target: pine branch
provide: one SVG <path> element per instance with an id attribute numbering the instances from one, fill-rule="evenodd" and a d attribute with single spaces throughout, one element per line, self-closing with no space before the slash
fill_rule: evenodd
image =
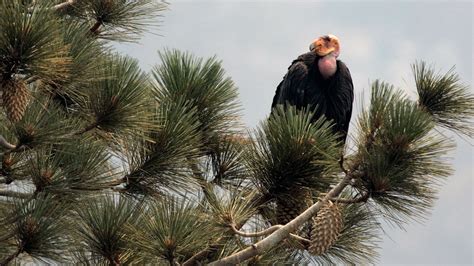
<path id="1" fill-rule="evenodd" d="M 275 225 L 268 228 L 262 231 L 251 233 L 241 231 L 236 228 L 234 224 L 230 225 L 230 226 L 234 233 L 241 236 L 246 237 L 258 237 L 268 235 L 283 227 L 283 225 Z M 312 242 L 311 241 L 295 234 L 290 233 L 290 237 L 294 239 L 307 245 L 308 245 Z"/>
<path id="2" fill-rule="evenodd" d="M 104 23 L 100 20 L 96 20 L 95 24 L 90 28 L 90 32 L 94 34 L 94 35 L 98 35 L 99 33 L 99 29 L 102 25 Z"/>
<path id="3" fill-rule="evenodd" d="M 245 232 L 241 231 L 236 228 L 235 224 L 231 224 L 230 226 L 234 233 L 244 237 L 258 237 L 268 235 L 283 227 L 283 225 L 275 225 L 268 228 L 264 230 L 258 232 L 250 233 Z"/>
<path id="4" fill-rule="evenodd" d="M 195 254 L 190 258 L 183 263 L 182 262 L 182 266 L 190 266 L 197 265 L 199 261 L 200 261 L 206 258 L 215 252 L 218 251 L 221 246 L 221 241 L 225 238 L 223 237 L 219 237 L 215 242 L 205 249 Z M 237 231 L 243 224 L 242 222 L 242 225 L 234 226 Z"/>
<path id="5" fill-rule="evenodd" d="M 77 132 L 76 132 L 72 135 L 81 135 L 94 129 L 99 125 L 99 122 L 94 122 L 87 126 Z"/>
<path id="6" fill-rule="evenodd" d="M 76 3 L 77 0 L 68 0 L 64 2 L 56 5 L 52 7 L 54 8 L 53 9 L 57 11 L 61 11 L 71 6 Z"/>
<path id="7" fill-rule="evenodd" d="M 332 198 L 331 201 L 339 203 L 348 204 L 358 203 L 365 202 L 370 198 L 370 194 L 366 192 L 367 193 L 365 193 L 359 197 L 351 199 L 339 198 Z"/>
<path id="8" fill-rule="evenodd" d="M 16 146 L 12 144 L 5 140 L 5 139 L 1 134 L 0 137 L 0 146 L 1 146 L 9 150 L 12 150 L 16 148 Z"/>
<path id="9" fill-rule="evenodd" d="M 282 227 L 260 241 L 241 251 L 219 260 L 209 264 L 210 265 L 232 265 L 240 263 L 253 257 L 264 253 L 275 246 L 290 235 L 290 233 L 295 231 L 299 227 L 303 225 L 307 221 L 316 214 L 325 203 L 331 199 L 338 196 L 349 183 L 356 173 L 352 172 L 348 174 L 333 188 L 329 192 L 324 198 L 313 205 L 294 219 Z"/>
<path id="10" fill-rule="evenodd" d="M 212 244 L 214 245 L 210 245 L 208 248 L 201 251 L 195 254 L 181 265 L 183 266 L 187 266 L 198 265 L 198 262 L 203 259 L 207 257 L 208 255 L 217 250 L 220 246 L 219 244 Z M 219 242 L 220 239 L 219 238 L 217 242 Z"/>

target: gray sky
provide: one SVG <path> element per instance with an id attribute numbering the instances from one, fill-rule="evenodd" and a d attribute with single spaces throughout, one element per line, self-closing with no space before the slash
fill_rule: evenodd
<path id="1" fill-rule="evenodd" d="M 330 33 L 337 35 L 341 42 L 341 58 L 351 70 L 356 93 L 355 110 L 360 108 L 361 92 L 366 92 L 370 82 L 379 78 L 391 83 L 404 90 L 410 95 L 415 95 L 410 66 L 415 60 L 425 60 L 445 72 L 454 64 L 462 80 L 472 88 L 473 2 L 393 1 L 379 2 L 341 1 L 329 2 L 299 1 L 196 1 L 171 1 L 170 10 L 165 13 L 163 25 L 159 31 L 160 36 L 147 34 L 138 44 L 118 45 L 118 50 L 140 60 L 143 69 L 148 70 L 160 61 L 156 52 L 166 47 L 190 51 L 201 58 L 215 55 L 223 61 L 223 66 L 239 88 L 243 111 L 244 121 L 249 128 L 253 128 L 268 115 L 276 86 L 280 82 L 292 60 L 302 53 L 306 52 L 311 41 L 320 35 Z M 458 147 L 451 155 L 455 173 L 443 185 L 431 217 L 422 225 L 413 223 L 406 227 L 406 232 L 396 228 L 385 227 L 387 233 L 381 246 L 381 264 L 473 264 L 473 191 L 472 182 L 474 162 L 472 144 L 455 137 Z M 352 118 L 353 123 L 357 117 L 357 112 Z M 354 133 L 352 123 L 350 131 Z"/>

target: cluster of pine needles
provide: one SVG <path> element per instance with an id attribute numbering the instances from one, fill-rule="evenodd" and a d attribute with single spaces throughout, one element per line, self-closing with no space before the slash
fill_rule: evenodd
<path id="1" fill-rule="evenodd" d="M 149 73 L 142 72 L 136 59 L 113 52 L 112 42 L 136 41 L 144 31 L 159 25 L 159 18 L 167 8 L 167 3 L 150 0 L 124 1 L 98 0 L 73 1 L 0 1 L 0 265 L 31 261 L 48 263 L 193 265 L 212 262 L 229 256 L 266 238 L 326 196 L 330 189 L 351 177 L 342 193 L 326 202 L 317 215 L 301 224 L 286 239 L 244 262 L 249 265 L 328 263 L 366 264 L 377 261 L 377 250 L 382 230 L 380 220 L 385 219 L 402 227 L 407 222 L 424 220 L 434 203 L 440 182 L 453 173 L 446 158 L 454 143 L 439 132 L 447 129 L 472 139 L 473 131 L 474 97 L 452 69 L 444 74 L 423 62 L 414 63 L 413 70 L 418 100 L 412 100 L 391 85 L 381 81 L 372 82 L 370 102 L 356 119 L 355 144 L 352 152 L 345 151 L 339 137 L 331 132 L 332 122 L 322 118 L 312 123 L 311 111 L 279 106 L 253 131 L 245 132 L 242 125 L 238 89 L 217 58 L 199 58 L 189 53 L 171 49 L 159 52 L 160 63 Z"/>

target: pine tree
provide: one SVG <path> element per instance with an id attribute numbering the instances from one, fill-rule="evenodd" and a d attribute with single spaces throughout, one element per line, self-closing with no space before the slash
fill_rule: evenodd
<path id="1" fill-rule="evenodd" d="M 186 52 L 167 50 L 160 52 L 161 62 L 149 73 L 143 73 L 136 60 L 113 51 L 112 43 L 138 41 L 141 34 L 160 25 L 161 14 L 167 9 L 168 3 L 150 0 L 70 0 L 66 1 L 0 0 L 0 258 L 0 265 L 29 262 L 97 264 L 218 265 L 241 263 L 251 265 L 315 263 L 370 263 L 376 261 L 381 227 L 379 221 L 384 218 L 402 227 L 407 221 L 425 218 L 434 202 L 438 183 L 452 173 L 445 156 L 455 145 L 438 131 L 439 126 L 473 138 L 474 97 L 452 69 L 443 75 L 422 61 L 412 66 L 419 99 L 414 101 L 389 84 L 381 81 L 372 82 L 370 102 L 358 117 L 354 152 L 345 152 L 341 161 L 341 146 L 331 129 L 331 122 L 322 118 L 312 124 L 309 111 L 279 107 L 251 133 L 245 132 L 239 118 L 241 110 L 236 85 L 226 74 L 218 58 L 203 59 Z"/>

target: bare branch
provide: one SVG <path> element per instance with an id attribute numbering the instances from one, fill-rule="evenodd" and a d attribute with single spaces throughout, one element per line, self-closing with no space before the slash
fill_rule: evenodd
<path id="1" fill-rule="evenodd" d="M 81 130 L 77 132 L 76 132 L 72 135 L 80 135 L 85 133 L 93 129 L 98 128 L 96 127 L 100 124 L 97 122 L 92 123 L 91 125 L 87 126 Z"/>
<path id="2" fill-rule="evenodd" d="M 348 204 L 358 203 L 362 202 L 366 202 L 369 198 L 370 197 L 369 193 L 365 193 L 359 197 L 351 199 L 339 198 L 332 198 L 331 201 L 339 203 Z"/>
<path id="3" fill-rule="evenodd" d="M 268 235 L 279 229 L 283 227 L 283 225 L 275 225 L 268 228 L 262 231 L 253 233 L 249 233 L 241 231 L 238 230 L 234 225 L 229 226 L 232 228 L 233 232 L 237 234 L 238 235 L 245 237 L 256 237 Z M 290 233 L 290 237 L 306 245 L 310 245 L 311 241 L 295 234 Z"/>
<path id="4" fill-rule="evenodd" d="M 68 0 L 64 2 L 56 5 L 54 6 L 53 7 L 54 10 L 61 11 L 65 9 L 70 6 L 71 6 L 76 3 L 77 0 Z"/>
<path id="5" fill-rule="evenodd" d="M 245 249 L 229 256 L 209 264 L 210 265 L 235 265 L 267 251 L 272 248 L 285 239 L 289 237 L 290 233 L 295 231 L 318 212 L 323 205 L 331 199 L 337 197 L 349 183 L 354 176 L 354 173 L 349 173 L 333 188 L 329 192 L 324 198 L 313 205 L 301 214 L 291 221 L 271 234 L 260 241 Z"/>
<path id="6" fill-rule="evenodd" d="M 339 165 L 342 171 L 347 175 L 349 171 L 345 168 L 344 163 L 345 159 L 343 154 L 342 154 L 339 160 Z"/>
<path id="7" fill-rule="evenodd" d="M 311 245 L 311 240 L 305 238 L 295 234 L 290 234 L 290 237 L 295 240 L 302 244 L 303 244 L 304 247 L 307 248 Z"/>
<path id="8" fill-rule="evenodd" d="M 1 134 L 0 137 L 0 146 L 2 146 L 7 149 L 10 150 L 12 150 L 16 148 L 16 145 L 14 145 L 10 143 L 7 141 L 6 140 Z"/>
<path id="9" fill-rule="evenodd" d="M 212 245 L 211 245 L 206 249 L 199 252 L 195 254 L 181 265 L 184 266 L 198 265 L 198 262 L 204 258 L 206 258 L 210 254 L 219 248 L 221 246 L 218 244 L 214 244 Z"/>
<path id="10" fill-rule="evenodd" d="M 268 235 L 284 226 L 282 225 L 275 225 L 268 228 L 264 230 L 259 232 L 249 233 L 240 231 L 236 228 L 234 224 L 230 225 L 230 226 L 234 233 L 244 237 L 258 237 Z"/>

